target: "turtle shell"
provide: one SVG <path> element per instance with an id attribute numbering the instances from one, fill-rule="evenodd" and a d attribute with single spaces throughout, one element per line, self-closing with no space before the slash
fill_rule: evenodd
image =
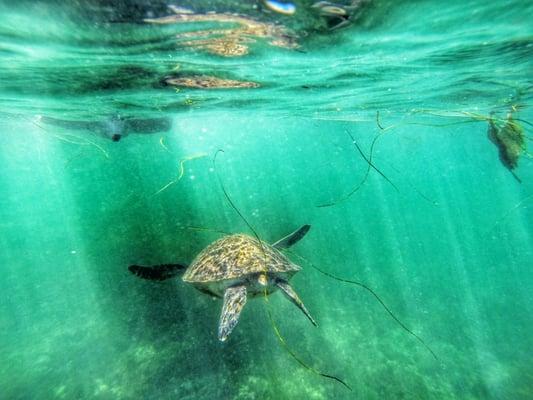
<path id="1" fill-rule="evenodd" d="M 190 282 L 207 283 L 239 278 L 252 274 L 261 273 L 277 273 L 291 276 L 301 268 L 289 261 L 281 252 L 264 242 L 260 242 L 251 236 L 243 234 L 237 234 L 224 237 L 214 242 L 201 251 L 186 271 L 183 277 L 183 281 Z"/>

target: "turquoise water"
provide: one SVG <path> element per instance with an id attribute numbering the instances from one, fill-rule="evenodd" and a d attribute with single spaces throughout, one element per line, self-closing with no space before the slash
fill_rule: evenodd
<path id="1" fill-rule="evenodd" d="M 329 32 L 326 21 L 301 0 L 293 17 L 251 7 L 261 2 L 182 2 L 202 13 L 211 10 L 245 13 L 256 22 L 284 24 L 290 32 L 291 46 L 275 46 L 268 37 L 243 36 L 248 53 L 228 58 L 211 50 L 197 31 L 238 26 L 235 22 L 205 21 L 165 24 L 140 21 L 172 14 L 161 3 L 140 7 L 141 1 L 108 5 L 100 3 L 5 2 L 0 7 L 0 125 L 2 136 L 0 159 L 0 355 L 1 399 L 333 399 L 527 399 L 533 397 L 533 273 L 533 176 L 530 152 L 522 152 L 513 176 L 498 159 L 498 150 L 486 136 L 491 111 L 502 126 L 509 111 L 523 128 L 529 145 L 532 138 L 533 6 L 520 1 L 370 2 L 350 26 Z M 233 333 L 225 344 L 216 339 L 221 304 L 177 279 L 160 282 L 140 280 L 127 272 L 130 264 L 190 263 L 198 252 L 225 232 L 253 234 L 225 197 L 216 174 L 234 203 L 263 240 L 272 242 L 306 223 L 313 228 L 287 255 L 303 269 L 290 281 L 319 325 L 317 329 L 281 294 L 249 300 Z M 200 75 L 253 83 L 259 87 L 211 89 L 172 86 L 167 79 L 203 80 Z M 321 275 L 313 266 L 333 275 L 362 282 L 372 288 L 399 319 L 434 351 L 438 359 L 396 323 L 368 291 Z M 310 368 L 343 379 L 351 390 L 300 365 L 278 340 L 267 311 L 292 352 Z M 368 165 L 351 140 L 384 176 Z M 109 140 L 115 131 L 123 134 L 118 141 Z"/>

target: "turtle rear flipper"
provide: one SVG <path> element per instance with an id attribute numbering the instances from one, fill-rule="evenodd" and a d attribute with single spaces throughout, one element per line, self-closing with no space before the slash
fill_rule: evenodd
<path id="1" fill-rule="evenodd" d="M 127 268 L 131 273 L 143 279 L 161 281 L 171 278 L 179 274 L 181 270 L 185 269 L 187 267 L 180 264 L 160 264 L 162 265 L 148 266 L 131 265 Z"/>
<path id="2" fill-rule="evenodd" d="M 309 230 L 311 226 L 309 225 L 303 225 L 302 227 L 286 236 L 273 243 L 272 246 L 277 249 L 282 249 L 287 248 L 293 245 L 302 239 L 306 235 Z"/>
<path id="3" fill-rule="evenodd" d="M 247 291 L 245 286 L 234 286 L 226 289 L 224 295 L 224 302 L 220 319 L 218 331 L 218 339 L 221 341 L 225 341 L 237 323 L 239 318 L 240 313 L 246 302 Z"/>
<path id="4" fill-rule="evenodd" d="M 306 315 L 313 325 L 317 326 L 317 324 L 308 311 L 305 306 L 289 283 L 280 279 L 276 281 L 276 286 L 278 286 L 282 291 L 296 306 L 300 308 L 305 315 Z"/>

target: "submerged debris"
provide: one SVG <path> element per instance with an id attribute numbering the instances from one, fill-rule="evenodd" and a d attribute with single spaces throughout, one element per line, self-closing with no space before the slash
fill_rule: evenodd
<path id="1" fill-rule="evenodd" d="M 230 79 L 226 79 L 208 75 L 188 75 L 190 76 L 168 77 L 165 79 L 165 83 L 173 86 L 190 88 L 211 89 L 247 88 L 256 88 L 260 86 L 258 83 L 249 81 L 241 81 Z"/>
<path id="2" fill-rule="evenodd" d="M 489 139 L 495 144 L 499 152 L 499 157 L 502 163 L 513 175 L 519 182 L 521 182 L 520 178 L 513 171 L 518 165 L 518 160 L 521 155 L 526 149 L 525 136 L 523 128 L 517 121 L 513 119 L 513 111 L 515 111 L 515 107 L 513 107 L 511 112 L 508 113 L 506 121 L 502 127 L 499 126 L 498 121 L 491 116 L 489 120 L 488 135 Z"/>
<path id="3" fill-rule="evenodd" d="M 175 15 L 158 18 L 144 20 L 145 22 L 159 24 L 206 22 L 214 22 L 230 24 L 232 28 L 203 30 L 179 34 L 175 37 L 179 39 L 192 37 L 192 39 L 180 43 L 185 46 L 206 51 L 212 54 L 228 57 L 242 56 L 248 54 L 249 50 L 248 44 L 260 38 L 268 39 L 270 44 L 277 47 L 292 49 L 298 47 L 295 35 L 282 25 L 258 21 L 249 17 L 237 14 L 212 12 L 206 13 L 196 13 L 191 10 L 173 6 L 169 6 Z"/>

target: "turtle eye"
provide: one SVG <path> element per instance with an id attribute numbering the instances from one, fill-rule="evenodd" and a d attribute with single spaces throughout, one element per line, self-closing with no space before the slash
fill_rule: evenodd
<path id="1" fill-rule="evenodd" d="M 121 139 L 121 135 L 119 134 L 113 134 L 111 138 L 113 141 L 117 142 Z"/>

